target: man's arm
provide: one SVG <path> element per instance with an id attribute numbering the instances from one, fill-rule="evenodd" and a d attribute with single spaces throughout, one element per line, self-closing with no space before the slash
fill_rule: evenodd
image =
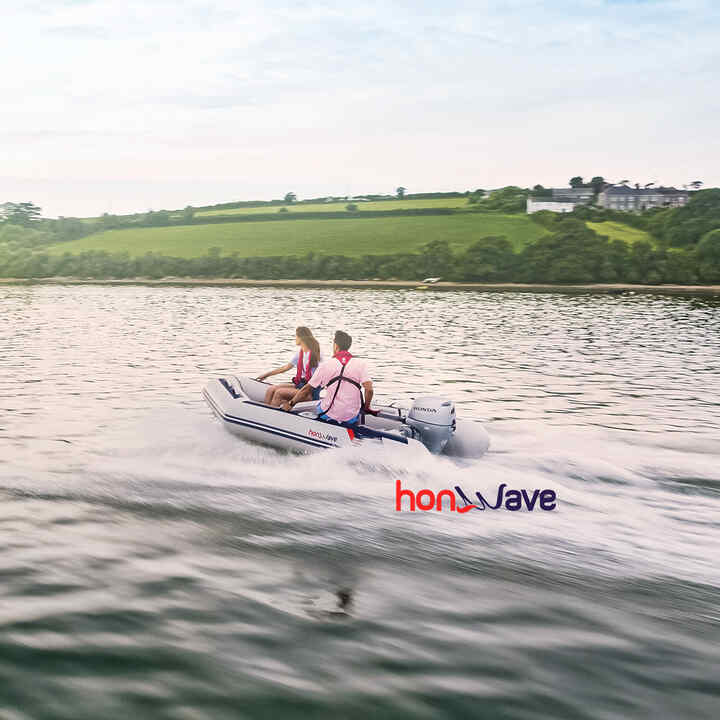
<path id="1" fill-rule="evenodd" d="M 281 405 L 281 410 L 290 411 L 295 404 L 302 402 L 310 396 L 314 388 L 308 383 L 304 385 L 301 389 L 299 389 L 291 399 Z"/>
<path id="2" fill-rule="evenodd" d="M 372 398 L 374 393 L 373 390 L 373 382 L 369 380 L 361 384 L 364 390 L 365 402 L 365 411 L 370 410 Z"/>

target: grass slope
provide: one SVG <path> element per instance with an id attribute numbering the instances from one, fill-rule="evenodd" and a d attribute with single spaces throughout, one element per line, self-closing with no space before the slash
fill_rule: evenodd
<path id="1" fill-rule="evenodd" d="M 458 198 L 443 198 L 373 201 L 364 202 L 360 201 L 355 202 L 359 210 L 388 210 L 426 208 L 461 208 L 472 207 L 468 202 L 466 197 Z M 344 211 L 349 201 L 339 201 L 341 202 L 296 204 L 286 206 L 289 213 L 296 212 L 333 212 Z M 265 207 L 241 208 L 199 211 L 195 212 L 195 217 L 212 216 L 221 216 L 243 214 L 272 213 L 279 211 L 280 206 L 263 206 Z"/>
<path id="2" fill-rule="evenodd" d="M 586 225 L 600 235 L 608 236 L 612 240 L 618 239 L 629 244 L 642 240 L 646 241 L 654 245 L 654 239 L 646 232 L 618 222 L 607 221 L 598 223 L 587 222 Z"/>
<path id="3" fill-rule="evenodd" d="M 173 257 L 196 257 L 204 255 L 210 247 L 220 247 L 223 254 L 237 253 L 242 257 L 303 255 L 311 251 L 319 254 L 352 256 L 357 257 L 368 254 L 390 254 L 416 251 L 430 241 L 447 240 L 454 251 L 462 250 L 480 238 L 491 235 L 505 235 L 517 250 L 546 233 L 545 229 L 524 215 L 464 214 L 439 216 L 322 220 L 297 220 L 127 229 L 106 231 L 65 243 L 49 246 L 46 250 L 52 254 L 77 253 L 89 250 L 126 251 L 132 256 L 140 256 L 150 251 Z"/>

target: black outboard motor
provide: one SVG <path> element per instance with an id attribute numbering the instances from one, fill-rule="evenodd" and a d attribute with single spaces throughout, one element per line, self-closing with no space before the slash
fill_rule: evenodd
<path id="1" fill-rule="evenodd" d="M 423 397 L 415 400 L 407 416 L 406 423 L 414 432 L 431 453 L 436 454 L 441 453 L 455 432 L 456 422 L 454 404 L 450 401 L 442 398 L 432 397 Z"/>

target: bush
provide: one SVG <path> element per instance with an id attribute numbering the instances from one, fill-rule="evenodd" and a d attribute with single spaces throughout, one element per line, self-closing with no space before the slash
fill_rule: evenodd
<path id="1" fill-rule="evenodd" d="M 693 193 L 688 203 L 683 207 L 661 211 L 651 216 L 648 221 L 649 228 L 654 235 L 665 244 L 672 247 L 690 247 L 698 244 L 707 233 L 720 227 L 720 189 L 709 189 Z"/>
<path id="2" fill-rule="evenodd" d="M 469 247 L 466 252 L 458 258 L 457 269 L 457 279 L 472 282 L 497 282 L 511 279 L 517 262 L 517 257 L 513 251 L 510 242 L 504 237 L 489 236 L 479 240 Z"/>
<path id="3" fill-rule="evenodd" d="M 492 192 L 488 198 L 478 205 L 478 210 L 491 210 L 506 213 L 519 213 L 525 211 L 527 198 L 529 194 L 529 190 L 520 188 L 515 186 L 509 186 Z"/>
<path id="4" fill-rule="evenodd" d="M 608 240 L 589 229 L 580 221 L 564 216 L 556 225 L 556 232 L 542 237 L 535 242 L 527 246 L 521 254 L 518 275 L 520 279 L 529 282 L 576 283 L 607 281 L 606 271 L 609 267 L 608 262 Z"/>
<path id="5" fill-rule="evenodd" d="M 720 228 L 710 231 L 705 234 L 699 242 L 695 253 L 698 261 L 698 268 L 700 276 L 704 282 L 720 282 Z"/>

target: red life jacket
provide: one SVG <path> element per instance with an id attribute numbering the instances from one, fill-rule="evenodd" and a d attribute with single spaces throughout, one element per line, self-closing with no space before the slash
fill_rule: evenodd
<path id="1" fill-rule="evenodd" d="M 333 357 L 339 361 L 343 367 L 345 366 L 353 356 L 349 352 L 345 350 L 341 350 L 336 353 Z"/>
<path id="2" fill-rule="evenodd" d="M 313 369 L 310 367 L 311 351 L 307 351 L 307 356 L 308 356 L 306 368 L 303 368 L 303 360 L 305 352 L 299 349 L 296 374 L 292 381 L 296 386 L 302 381 L 308 382 L 313 374 Z"/>

